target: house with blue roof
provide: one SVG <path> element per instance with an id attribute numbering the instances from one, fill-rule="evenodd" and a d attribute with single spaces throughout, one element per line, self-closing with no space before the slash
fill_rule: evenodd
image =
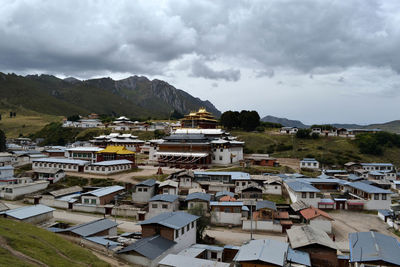
<path id="1" fill-rule="evenodd" d="M 135 203 L 146 203 L 154 196 L 157 184 L 155 179 L 148 179 L 146 180 L 141 182 L 137 184 L 136 185 L 133 193 L 132 194 L 132 201 Z"/>
<path id="2" fill-rule="evenodd" d="M 319 163 L 316 159 L 312 158 L 303 158 L 300 162 L 300 168 L 305 169 L 319 169 Z"/>
<path id="3" fill-rule="evenodd" d="M 187 203 L 189 209 L 197 208 L 202 209 L 206 214 L 209 210 L 209 204 L 211 199 L 211 195 L 201 192 L 195 192 L 188 195 L 187 196 L 185 200 Z"/>
<path id="4" fill-rule="evenodd" d="M 318 203 L 320 202 L 321 198 L 319 194 L 321 191 L 309 183 L 305 182 L 306 181 L 301 181 L 294 179 L 287 179 L 284 183 L 286 189 L 292 202 L 293 203 L 294 203 L 300 200 L 304 202 L 305 204 L 315 206 L 313 207 L 318 207 Z"/>
<path id="5" fill-rule="evenodd" d="M 1 216 L 24 222 L 35 224 L 43 222 L 49 220 L 53 218 L 53 211 L 56 210 L 52 208 L 44 205 L 39 204 L 39 205 L 28 206 L 7 210 L 0 212 L 0 216 Z"/>
<path id="6" fill-rule="evenodd" d="M 357 181 L 358 182 L 353 182 L 347 183 L 343 185 L 343 190 L 350 194 L 350 199 L 347 199 L 346 203 L 348 209 L 360 209 L 373 210 L 390 209 L 391 203 L 391 199 L 392 191 L 380 188 L 380 187 Z"/>
<path id="7" fill-rule="evenodd" d="M 162 213 L 178 211 L 179 209 L 179 199 L 178 195 L 166 194 L 159 194 L 154 196 L 150 199 L 148 203 L 149 207 L 148 208 L 148 212 L 146 215 L 146 219 L 149 219 L 153 217 Z"/>

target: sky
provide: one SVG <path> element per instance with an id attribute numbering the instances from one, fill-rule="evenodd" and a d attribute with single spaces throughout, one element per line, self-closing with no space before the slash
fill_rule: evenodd
<path id="1" fill-rule="evenodd" d="M 136 1 L 30 0 L 26 1 L 3 1 L 0 10 L 0 71 L 6 73 L 13 72 L 22 75 L 47 73 L 63 78 L 72 76 L 81 79 L 104 77 L 119 79 L 134 75 L 142 75 L 152 79 L 162 79 L 176 87 L 204 100 L 208 99 L 220 110 L 257 110 L 261 117 L 268 115 L 300 120 L 305 124 L 322 123 L 353 123 L 366 124 L 400 119 L 400 0 L 334 0 L 246 0 Z"/>

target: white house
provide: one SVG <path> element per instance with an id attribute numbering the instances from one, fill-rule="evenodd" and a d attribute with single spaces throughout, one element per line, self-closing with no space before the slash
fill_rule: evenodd
<path id="1" fill-rule="evenodd" d="M 127 171 L 132 169 L 133 162 L 125 159 L 122 159 L 118 160 L 113 160 L 97 162 L 87 165 L 83 168 L 85 173 L 89 173 L 105 175 L 112 174 L 120 172 Z"/>
<path id="2" fill-rule="evenodd" d="M 158 194 L 160 195 L 156 195 L 149 200 L 149 210 L 147 214 L 146 213 L 146 218 L 149 219 L 159 214 L 166 212 L 173 212 L 178 210 L 179 208 L 179 202 L 178 197 L 177 195 L 167 194 Z"/>
<path id="3" fill-rule="evenodd" d="M 381 188 L 361 182 L 355 182 L 351 183 L 344 184 L 344 191 L 349 192 L 353 199 L 348 199 L 347 202 L 348 209 L 351 209 L 351 205 L 362 205 L 364 209 L 369 210 L 373 210 L 390 209 L 391 203 L 391 196 L 392 192 L 389 190 L 385 190 Z"/>
<path id="4" fill-rule="evenodd" d="M 300 200 L 302 200 L 305 204 L 315 206 L 313 207 L 318 207 L 318 203 L 319 203 L 321 199 L 318 194 L 321 191 L 310 184 L 303 182 L 291 180 L 287 180 L 286 182 L 285 180 L 285 186 L 291 200 L 293 204 L 294 203 Z"/>
<path id="5" fill-rule="evenodd" d="M 121 186 L 116 185 L 114 186 L 110 186 L 101 188 L 91 191 L 82 194 L 81 197 L 82 204 L 99 205 L 105 205 L 109 203 L 113 200 L 114 200 L 114 196 L 115 196 L 124 191 L 125 188 Z"/>
<path id="6" fill-rule="evenodd" d="M 46 189 L 50 182 L 46 181 L 36 181 L 34 182 L 27 183 L 13 184 L 7 185 L 1 188 L 0 191 L 0 198 L 3 198 L 9 200 L 13 200 L 24 196 L 24 195 L 33 193 L 41 190 Z"/>
<path id="7" fill-rule="evenodd" d="M 7 218 L 12 218 L 12 219 L 24 222 L 35 224 L 40 223 L 44 221 L 50 220 L 53 216 L 53 212 L 55 209 L 42 205 L 38 205 L 21 207 L 19 208 L 8 210 L 1 212 L 0 211 L 0 216 L 3 216 Z"/>
<path id="8" fill-rule="evenodd" d="M 199 192 L 195 192 L 188 195 L 187 196 L 185 200 L 187 202 L 188 208 L 189 209 L 195 208 L 199 208 L 203 210 L 203 211 L 207 213 L 209 210 L 209 204 L 211 199 L 211 195 L 205 193 Z"/>
<path id="9" fill-rule="evenodd" d="M 315 169 L 319 169 L 319 162 L 313 158 L 304 158 L 304 159 L 300 161 L 300 168 Z"/>
<path id="10" fill-rule="evenodd" d="M 70 159 L 74 159 L 85 160 L 91 161 L 93 163 L 97 161 L 97 156 L 96 152 L 103 150 L 102 148 L 96 147 L 73 147 L 75 148 L 70 148 L 66 149 L 66 157 Z"/>
<path id="11" fill-rule="evenodd" d="M 175 181 L 171 180 L 167 180 L 163 182 L 161 182 L 159 183 L 158 188 L 158 192 L 159 194 L 163 194 L 178 195 L 178 191 L 179 183 Z"/>
<path id="12" fill-rule="evenodd" d="M 67 172 L 69 171 L 72 172 L 83 172 L 84 170 L 84 166 L 89 164 L 91 162 L 82 160 L 77 160 L 58 158 L 39 158 L 41 159 L 37 159 L 33 160 L 32 167 L 33 171 L 34 171 L 39 168 L 41 169 L 44 168 L 56 168 L 61 169 Z"/>
<path id="13" fill-rule="evenodd" d="M 239 161 L 243 160 L 243 150 L 244 142 L 233 140 L 218 139 L 211 141 L 212 147 L 212 164 L 221 165 L 226 165 L 238 163 Z"/>
<path id="14" fill-rule="evenodd" d="M 14 169 L 11 165 L 7 165 L 5 166 L 1 166 L 0 169 L 0 179 L 6 178 L 10 178 L 14 176 Z"/>
<path id="15" fill-rule="evenodd" d="M 313 227 L 318 228 L 324 231 L 329 234 L 332 232 L 332 221 L 334 221 L 334 219 L 327 213 L 319 209 L 312 206 L 311 207 L 301 210 L 300 213 L 308 224 Z"/>
<path id="16" fill-rule="evenodd" d="M 211 213 L 211 223 L 219 225 L 242 225 L 242 210 L 243 206 L 243 202 L 236 201 L 222 202 L 218 202 L 212 201 L 211 203 L 210 201 Z"/>
<path id="17" fill-rule="evenodd" d="M 36 168 L 35 170 L 35 174 L 36 174 L 39 180 L 44 180 L 48 181 L 52 184 L 57 182 L 61 179 L 65 177 L 65 173 L 62 169 L 52 168 Z"/>
<path id="18" fill-rule="evenodd" d="M 298 128 L 296 127 L 282 127 L 280 130 L 280 134 L 296 134 L 298 132 Z"/>
<path id="19" fill-rule="evenodd" d="M 135 190 L 132 194 L 132 201 L 135 203 L 146 203 L 154 196 L 155 192 L 156 180 L 153 179 L 149 179 L 139 183 L 135 185 Z"/>

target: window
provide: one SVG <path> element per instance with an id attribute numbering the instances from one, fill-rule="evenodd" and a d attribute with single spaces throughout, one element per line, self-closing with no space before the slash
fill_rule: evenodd
<path id="1" fill-rule="evenodd" d="M 190 223 L 189 225 L 188 223 L 186 231 L 189 231 L 190 227 Z"/>
<path id="2" fill-rule="evenodd" d="M 154 208 L 154 209 L 158 208 L 158 205 L 156 204 L 152 204 L 152 208 Z"/>
<path id="3" fill-rule="evenodd" d="M 147 192 L 149 190 L 147 188 L 143 188 L 143 192 Z"/>
<path id="4" fill-rule="evenodd" d="M 184 226 L 181 230 L 181 235 L 183 235 L 185 231 Z"/>
<path id="5" fill-rule="evenodd" d="M 278 186 L 275 186 L 274 189 L 278 189 Z"/>
<path id="6" fill-rule="evenodd" d="M 168 205 L 167 204 L 163 204 L 162 207 L 163 209 L 167 209 L 168 207 Z"/>
<path id="7" fill-rule="evenodd" d="M 242 182 L 242 186 L 245 186 L 246 184 L 246 182 Z"/>
<path id="8" fill-rule="evenodd" d="M 374 194 L 374 200 L 379 200 L 379 194 Z"/>
<path id="9" fill-rule="evenodd" d="M 211 252 L 211 258 L 213 259 L 217 259 L 217 252 Z"/>
<path id="10" fill-rule="evenodd" d="M 96 204 L 96 199 L 91 199 L 91 204 Z"/>
<path id="11" fill-rule="evenodd" d="M 236 186 L 239 186 L 240 184 L 240 182 L 236 182 Z"/>
<path id="12" fill-rule="evenodd" d="M 223 152 L 223 149 L 221 147 L 220 152 Z"/>
<path id="13" fill-rule="evenodd" d="M 387 200 L 387 195 L 386 194 L 382 194 L 382 200 Z"/>
<path id="14" fill-rule="evenodd" d="M 168 194 L 168 189 L 163 189 L 163 193 L 166 194 Z"/>
<path id="15" fill-rule="evenodd" d="M 314 198 L 314 193 L 310 192 L 309 195 L 310 198 Z"/>
<path id="16" fill-rule="evenodd" d="M 191 225 L 192 228 L 194 228 L 194 222 L 192 222 Z"/>
<path id="17" fill-rule="evenodd" d="M 194 203 L 190 203 L 189 205 L 191 209 L 192 208 L 194 207 Z"/>
<path id="18" fill-rule="evenodd" d="M 138 192 L 142 192 L 142 188 L 138 188 Z"/>
<path id="19" fill-rule="evenodd" d="M 307 198 L 307 193 L 306 192 L 302 192 L 302 198 Z"/>
<path id="20" fill-rule="evenodd" d="M 234 209 L 234 213 L 240 213 L 241 212 L 240 208 L 236 207 Z"/>
<path id="21" fill-rule="evenodd" d="M 84 199 L 84 203 L 87 204 L 89 204 L 89 199 Z"/>
<path id="22" fill-rule="evenodd" d="M 224 208 L 224 212 L 226 213 L 230 213 L 231 211 L 231 209 L 229 208 Z"/>
<path id="23" fill-rule="evenodd" d="M 223 160 L 223 157 L 221 156 L 219 156 L 219 160 Z"/>
<path id="24" fill-rule="evenodd" d="M 179 230 L 176 230 L 175 233 L 175 238 L 178 238 L 179 236 Z"/>

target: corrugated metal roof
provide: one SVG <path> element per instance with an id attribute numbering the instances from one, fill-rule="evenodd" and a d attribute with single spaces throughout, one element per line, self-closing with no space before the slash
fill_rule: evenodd
<path id="1" fill-rule="evenodd" d="M 54 211 L 55 209 L 52 208 L 41 204 L 38 205 L 22 207 L 2 212 L 1 214 L 5 214 L 16 219 L 23 220 L 32 217 L 40 215 Z"/>
<path id="2" fill-rule="evenodd" d="M 350 262 L 363 262 L 367 263 L 371 261 L 383 261 L 395 265 L 400 265 L 400 249 L 399 242 L 395 238 L 375 232 L 360 232 L 356 233 L 349 233 L 350 258 Z"/>
<path id="3" fill-rule="evenodd" d="M 31 160 L 34 162 L 41 162 L 52 163 L 69 164 L 75 164 L 80 165 L 82 166 L 91 163 L 88 161 L 81 160 L 77 160 L 62 158 L 54 158 L 51 157 L 47 158 L 43 158 Z"/>
<path id="4" fill-rule="evenodd" d="M 111 186 L 97 189 L 83 194 L 81 195 L 93 195 L 97 197 L 100 197 L 117 192 L 118 191 L 124 190 L 125 188 L 121 186 L 115 185 L 116 186 Z"/>
<path id="5" fill-rule="evenodd" d="M 276 205 L 276 203 L 271 201 L 265 200 L 261 201 L 257 201 L 256 204 L 256 210 L 265 209 L 263 208 L 271 209 L 276 211 L 277 210 Z"/>
<path id="6" fill-rule="evenodd" d="M 178 253 L 178 255 L 187 256 L 194 258 L 196 257 L 205 251 L 207 249 L 202 248 L 190 247 L 188 248 L 183 250 Z"/>
<path id="7" fill-rule="evenodd" d="M 213 171 L 215 172 L 209 172 L 195 171 L 194 174 L 196 176 L 230 176 L 231 178 L 231 180 L 251 180 L 251 178 L 249 173 L 241 172 L 219 172 Z"/>
<path id="8" fill-rule="evenodd" d="M 237 254 L 234 259 L 235 262 L 258 261 L 262 261 L 262 262 L 274 264 L 278 266 L 284 266 L 289 245 L 288 243 L 275 240 L 267 239 L 260 239 L 258 240 L 251 240 L 249 243 L 242 246 Z"/>
<path id="9" fill-rule="evenodd" d="M 120 159 L 122 160 L 115 160 L 105 161 L 97 162 L 90 165 L 97 166 L 109 166 L 125 164 L 131 164 L 134 162 L 124 159 Z"/>
<path id="10" fill-rule="evenodd" d="M 85 152 L 95 152 L 103 150 L 102 148 L 96 147 L 76 147 L 72 148 L 67 148 L 66 151 L 76 152 L 80 151 Z"/>
<path id="11" fill-rule="evenodd" d="M 82 191 L 82 188 L 79 186 L 75 186 L 67 188 L 52 191 L 47 194 L 53 195 L 55 197 L 59 197 L 74 193 Z"/>
<path id="12" fill-rule="evenodd" d="M 6 204 L 5 204 L 1 202 L 0 203 L 0 212 L 2 212 L 10 209 L 9 208 Z"/>
<path id="13" fill-rule="evenodd" d="M 95 236 L 91 237 L 86 237 L 84 238 L 92 242 L 108 247 L 112 247 L 121 245 L 121 243 L 112 241 L 113 240 L 109 240 L 102 236 Z"/>
<path id="14" fill-rule="evenodd" d="M 368 193 L 373 193 L 380 194 L 378 193 L 388 194 L 392 194 L 392 191 L 388 190 L 385 190 L 381 188 L 371 185 L 361 182 L 354 182 L 352 183 L 348 183 L 347 185 L 354 188 L 362 191 Z"/>
<path id="15" fill-rule="evenodd" d="M 237 201 L 227 201 L 223 202 L 211 201 L 210 204 L 210 206 L 243 206 L 243 202 Z"/>
<path id="16" fill-rule="evenodd" d="M 115 253 L 119 254 L 124 253 L 129 253 L 130 251 L 134 251 L 152 260 L 155 259 L 176 244 L 176 242 L 169 240 L 157 235 L 158 236 L 149 237 L 141 239 L 120 250 Z"/>
<path id="17" fill-rule="evenodd" d="M 163 266 L 178 267 L 188 267 L 186 266 L 195 267 L 229 267 L 230 265 L 229 263 L 225 263 L 211 260 L 200 259 L 188 256 L 169 254 L 158 263 Z"/>
<path id="18" fill-rule="evenodd" d="M 390 163 L 389 163 L 361 163 L 361 166 L 385 166 L 390 167 L 394 165 Z"/>
<path id="19" fill-rule="evenodd" d="M 286 181 L 287 185 L 294 191 L 299 192 L 320 192 L 320 190 L 309 184 L 304 182 L 296 181 Z"/>
<path id="20" fill-rule="evenodd" d="M 169 202 L 173 202 L 178 199 L 178 197 L 177 195 L 167 194 L 158 194 L 160 195 L 156 195 L 152 197 L 149 201 L 149 202 L 158 201 Z"/>
<path id="21" fill-rule="evenodd" d="M 196 193 L 192 193 L 188 195 L 187 194 L 186 201 L 195 200 L 201 200 L 209 202 L 211 199 L 211 195 L 205 193 L 199 192 L 194 192 Z"/>
<path id="22" fill-rule="evenodd" d="M 307 266 L 311 266 L 311 262 L 310 258 L 309 253 L 297 250 L 293 250 L 293 249 L 289 247 L 288 250 L 287 259 L 289 262 L 301 264 Z"/>
<path id="23" fill-rule="evenodd" d="M 146 180 L 141 182 L 135 185 L 138 186 L 146 186 L 151 187 L 155 185 L 156 184 L 156 180 L 154 179 L 148 179 Z"/>
<path id="24" fill-rule="evenodd" d="M 117 223 L 108 219 L 100 219 L 95 221 L 94 221 L 83 224 L 82 224 L 65 229 L 64 230 L 63 232 L 72 232 L 83 237 L 88 237 L 104 231 L 114 227 L 117 227 Z"/>
<path id="25" fill-rule="evenodd" d="M 137 224 L 141 225 L 154 224 L 158 224 L 171 228 L 175 229 L 179 229 L 196 220 L 201 217 L 193 215 L 186 212 L 178 211 L 180 212 L 168 212 L 162 213 L 156 216 L 141 222 Z"/>
<path id="26" fill-rule="evenodd" d="M 234 193 L 226 191 L 222 191 L 218 192 L 214 195 L 217 197 L 227 196 L 234 197 Z"/>
<path id="27" fill-rule="evenodd" d="M 315 228 L 308 225 L 300 226 L 291 228 L 286 231 L 290 242 L 291 247 L 295 249 L 297 248 L 304 247 L 310 245 L 315 244 L 331 248 L 336 250 L 337 248 L 334 242 L 330 238 L 325 231 L 318 229 L 320 228 Z"/>

